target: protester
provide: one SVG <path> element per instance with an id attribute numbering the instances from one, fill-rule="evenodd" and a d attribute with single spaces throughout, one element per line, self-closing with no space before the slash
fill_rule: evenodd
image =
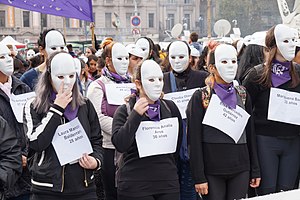
<path id="1" fill-rule="evenodd" d="M 192 69 L 194 70 L 198 70 L 199 61 L 200 57 L 200 53 L 197 49 L 192 47 L 191 50 L 191 57 L 190 64 Z"/>
<path id="2" fill-rule="evenodd" d="M 41 33 L 37 43 L 39 47 L 40 53 L 43 57 L 44 62 L 42 64 L 35 68 L 33 68 L 28 71 L 21 76 L 20 80 L 26 84 L 33 90 L 34 90 L 36 84 L 38 79 L 39 75 L 45 71 L 46 67 L 46 62 L 50 55 L 56 52 L 63 51 L 65 47 L 65 39 L 63 35 L 57 30 L 53 29 L 48 29 L 50 30 L 45 30 Z"/>
<path id="3" fill-rule="evenodd" d="M 199 42 L 198 44 L 198 39 L 199 37 L 197 33 L 196 32 L 192 32 L 190 35 L 189 40 L 189 44 L 190 46 L 195 48 L 200 52 L 202 52 L 203 46 L 202 48 L 202 44 L 201 46 Z"/>
<path id="4" fill-rule="evenodd" d="M 1 183 L 0 190 L 0 199 L 5 199 L 5 190 L 9 190 L 10 188 L 14 186 L 15 183 L 18 179 L 21 174 L 22 170 L 22 163 L 21 150 L 19 144 L 18 146 L 18 141 L 12 128 L 10 128 L 8 123 L 1 115 L 0 117 L 0 131 L 1 135 L 0 146 L 0 175 L 1 173 L 0 179 Z"/>
<path id="5" fill-rule="evenodd" d="M 237 65 L 237 54 L 235 49 L 232 45 L 220 44 L 215 50 L 210 52 L 209 67 L 210 75 L 206 81 L 207 86 L 196 91 L 193 95 L 188 105 L 187 112 L 188 123 L 187 128 L 187 132 L 190 149 L 190 157 L 191 169 L 195 184 L 196 191 L 206 199 L 211 200 L 229 200 L 245 198 L 248 190 L 249 185 L 254 188 L 259 186 L 260 180 L 260 173 L 257 155 L 255 138 L 253 126 L 252 117 L 248 120 L 247 116 L 252 113 L 251 100 L 243 87 L 234 88 L 233 81 L 236 75 Z"/>
<path id="6" fill-rule="evenodd" d="M 133 75 L 135 72 L 137 67 L 143 59 L 143 53 L 142 49 L 138 47 L 134 44 L 130 44 L 126 46 L 126 48 L 129 54 L 129 58 L 128 75 L 131 77 L 133 77 Z"/>
<path id="7" fill-rule="evenodd" d="M 174 97 L 169 95 L 168 99 L 178 99 L 179 95 L 182 103 L 177 104 L 178 108 L 182 108 L 181 113 L 185 113 L 186 106 L 190 98 L 194 91 L 192 89 L 201 87 L 205 86 L 205 79 L 208 74 L 202 71 L 196 71 L 192 70 L 192 66 L 190 64 L 191 59 L 192 61 L 191 50 L 187 43 L 182 41 L 176 41 L 171 43 L 168 47 L 168 59 L 170 63 L 172 71 L 164 74 L 164 83 L 163 92 L 168 95 L 171 93 L 174 93 Z M 187 144 L 186 131 L 186 117 L 182 116 L 183 120 L 183 132 L 182 145 L 180 151 L 180 158 L 178 163 L 180 184 L 180 200 L 195 200 L 197 197 L 196 193 L 194 189 L 194 183 L 191 176 L 189 160 Z M 181 94 L 176 93 L 181 91 Z"/>
<path id="8" fill-rule="evenodd" d="M 118 151 L 123 153 L 123 164 L 120 170 L 120 175 L 118 183 L 118 200 L 140 200 L 144 199 L 167 200 L 179 200 L 179 184 L 177 172 L 176 162 L 179 152 L 182 134 L 182 128 L 180 112 L 174 103 L 171 101 L 161 99 L 162 95 L 163 81 L 163 75 L 159 65 L 154 60 L 146 60 L 138 68 L 134 80 L 138 92 L 130 98 L 128 103 L 119 107 L 114 115 L 113 124 L 113 134 L 112 141 Z M 160 128 L 165 124 L 167 126 L 174 125 L 177 129 L 166 129 L 162 131 L 165 135 L 165 139 L 155 139 L 160 140 L 155 146 L 152 137 L 163 137 L 158 134 L 154 134 L 155 130 L 149 132 L 142 132 L 143 128 L 151 127 Z M 147 139 L 137 138 L 143 134 L 151 134 Z M 160 151 L 161 147 L 166 145 L 165 151 Z M 149 143 L 148 149 L 143 145 Z M 141 153 L 147 151 L 146 155 Z M 171 120 L 168 123 L 164 120 Z"/>
<path id="9" fill-rule="evenodd" d="M 72 44 L 69 44 L 66 46 L 70 55 L 74 58 L 75 58 L 78 56 L 74 53 Z"/>
<path id="10" fill-rule="evenodd" d="M 143 60 L 149 59 L 153 59 L 155 61 L 159 64 L 163 61 L 160 58 L 159 53 L 155 46 L 153 41 L 150 38 L 146 37 L 142 37 L 138 39 L 135 44 L 136 44 L 136 46 L 142 49 L 144 53 L 143 54 Z"/>
<path id="11" fill-rule="evenodd" d="M 98 75 L 98 68 L 97 70 L 98 62 L 98 57 L 94 55 L 89 55 L 86 63 L 86 69 L 88 73 L 88 79 L 92 81 L 94 81 L 96 76 Z"/>
<path id="12" fill-rule="evenodd" d="M 95 48 L 91 47 L 87 47 L 85 51 L 85 56 L 88 57 L 91 55 L 95 55 L 96 51 L 97 52 Z"/>
<path id="13" fill-rule="evenodd" d="M 295 35 L 296 30 L 292 29 L 285 25 L 279 24 L 270 29 L 267 33 L 265 43 L 268 50 L 264 64 L 255 67 L 250 71 L 243 84 L 248 90 L 252 100 L 253 105 L 258 153 L 261 169 L 262 182 L 258 190 L 259 195 L 268 194 L 293 189 L 298 174 L 300 154 L 299 120 L 293 120 L 294 113 L 290 110 L 294 110 L 293 104 L 288 104 L 288 98 L 291 96 L 299 95 L 300 91 L 299 66 L 294 65 L 291 61 L 295 56 L 296 43 L 294 42 L 296 38 Z M 282 98 L 282 102 L 279 98 Z"/>
<path id="14" fill-rule="evenodd" d="M 114 162 L 115 148 L 111 141 L 112 131 L 112 126 L 113 116 L 118 105 L 109 104 L 107 96 L 109 91 L 113 93 L 116 91 L 108 90 L 106 89 L 106 85 L 113 84 L 120 84 L 129 83 L 130 79 L 127 75 L 128 66 L 129 62 L 129 56 L 125 46 L 119 43 L 112 42 L 105 45 L 102 57 L 105 58 L 106 67 L 103 68 L 103 75 L 99 78 L 90 84 L 88 89 L 87 96 L 91 101 L 96 109 L 104 138 L 103 143 L 104 152 L 103 171 L 103 180 L 106 200 L 117 200 L 117 191 L 115 185 L 115 175 L 116 171 Z"/>
<path id="15" fill-rule="evenodd" d="M 24 131 L 23 126 L 17 119 L 10 102 L 12 95 L 18 95 L 30 92 L 30 88 L 18 79 L 12 75 L 14 70 L 13 61 L 10 51 L 5 44 L 0 44 L 0 106 L 0 115 L 6 120 L 8 124 L 13 130 L 14 137 L 16 136 L 18 140 L 18 146 L 22 148 L 20 152 L 22 155 L 22 165 L 23 168 L 21 177 L 18 179 L 17 183 L 12 186 L 6 193 L 6 198 L 10 200 L 20 199 L 23 200 L 29 200 L 30 186 L 30 175 L 27 166 L 27 156 L 28 150 L 27 143 Z M 18 168 L 22 166 L 17 166 L 16 166 Z"/>
<path id="16" fill-rule="evenodd" d="M 95 186 L 93 172 L 100 169 L 103 161 L 102 156 L 103 152 L 102 147 L 102 138 L 101 131 L 96 112 L 91 102 L 83 97 L 79 91 L 76 76 L 74 59 L 67 52 L 57 52 L 52 54 L 46 64 L 46 69 L 42 74 L 36 88 L 36 98 L 26 103 L 24 110 L 24 123 L 29 140 L 29 148 L 31 159 L 29 163 L 32 176 L 32 200 L 71 199 L 97 199 Z M 76 146 L 76 148 L 85 148 L 81 150 L 86 152 L 77 160 L 67 162 L 67 164 L 60 164 L 59 155 L 66 157 L 73 156 L 71 146 L 64 145 L 64 154 L 57 148 L 58 142 L 62 142 L 67 139 L 71 143 L 76 142 L 83 137 L 87 137 L 87 141 L 91 144 L 91 153 L 87 153 L 86 146 Z M 67 132 L 56 132 L 57 128 L 62 127 L 62 125 L 70 127 Z M 54 138 L 59 136 L 64 133 L 64 138 L 58 138 L 54 142 Z M 79 128 L 78 132 L 72 133 L 72 130 Z M 79 133 L 82 136 L 76 138 Z M 76 123 L 71 126 L 71 122 Z"/>

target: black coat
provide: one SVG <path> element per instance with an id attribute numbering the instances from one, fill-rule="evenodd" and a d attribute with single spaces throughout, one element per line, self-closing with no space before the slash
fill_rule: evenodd
<path id="1" fill-rule="evenodd" d="M 24 132 L 23 125 L 22 123 L 17 122 L 17 121 L 10 105 L 10 100 L 8 96 L 0 89 L 0 116 L 1 116 L 7 121 L 9 126 L 13 128 L 13 132 L 18 139 L 18 144 L 21 148 L 21 151 L 22 155 L 27 156 L 28 150 L 28 145 L 26 137 Z M 20 195 L 29 193 L 30 191 L 31 184 L 30 183 L 30 177 L 29 172 L 27 168 L 23 168 L 23 170 L 22 175 L 14 186 L 8 191 L 7 196 L 8 197 L 15 197 Z M 31 91 L 29 87 L 18 79 L 16 77 L 12 76 L 12 87 L 11 92 L 16 95 L 21 94 L 27 93 Z"/>

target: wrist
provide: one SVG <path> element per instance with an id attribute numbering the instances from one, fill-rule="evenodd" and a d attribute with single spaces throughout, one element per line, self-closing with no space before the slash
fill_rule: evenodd
<path id="1" fill-rule="evenodd" d="M 98 171 L 99 170 L 101 169 L 101 161 L 99 159 L 95 158 L 97 164 L 94 170 Z"/>

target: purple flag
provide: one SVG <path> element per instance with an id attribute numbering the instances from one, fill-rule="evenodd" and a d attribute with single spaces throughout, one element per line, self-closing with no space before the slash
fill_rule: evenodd
<path id="1" fill-rule="evenodd" d="M 94 21 L 93 19 L 92 4 L 92 0 L 0 0 L 0 3 L 15 7 L 16 7 L 27 10 L 34 11 L 46 14 L 50 14 L 53 15 L 79 19 L 89 21 Z"/>

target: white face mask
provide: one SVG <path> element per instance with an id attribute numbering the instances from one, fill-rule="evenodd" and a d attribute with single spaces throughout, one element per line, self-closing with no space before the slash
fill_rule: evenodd
<path id="1" fill-rule="evenodd" d="M 45 49 L 47 53 L 48 57 L 49 58 L 53 53 L 63 51 L 65 47 L 65 44 L 63 36 L 61 33 L 55 30 L 52 30 L 47 33 L 45 37 Z"/>
<path id="2" fill-rule="evenodd" d="M 13 58 L 9 55 L 11 55 L 11 52 L 7 46 L 3 44 L 1 44 L 0 47 L 0 71 L 7 76 L 11 76 L 13 73 L 14 69 L 13 62 Z"/>
<path id="3" fill-rule="evenodd" d="M 75 66 L 75 70 L 78 76 L 80 76 L 81 72 L 81 62 L 78 58 L 74 58 Z"/>
<path id="4" fill-rule="evenodd" d="M 291 61 L 295 57 L 296 43 L 295 41 L 296 39 L 295 31 L 289 27 L 285 25 L 281 24 L 277 24 L 274 30 L 274 33 L 277 47 L 281 54 L 287 61 Z"/>
<path id="5" fill-rule="evenodd" d="M 230 83 L 233 81 L 236 75 L 238 65 L 237 64 L 237 53 L 235 48 L 231 45 L 222 44 L 218 46 L 217 45 L 215 52 L 215 65 L 218 72 L 221 77 L 225 82 Z"/>
<path id="6" fill-rule="evenodd" d="M 143 60 L 146 60 L 148 58 L 150 50 L 150 45 L 148 40 L 144 38 L 141 38 L 136 41 L 136 46 L 137 46 L 142 49 L 143 53 Z"/>
<path id="7" fill-rule="evenodd" d="M 189 64 L 189 59 L 188 48 L 186 44 L 184 42 L 180 41 L 174 41 L 169 48 L 169 61 L 173 70 L 178 73 L 180 73 L 184 71 L 188 68 Z"/>
<path id="8" fill-rule="evenodd" d="M 127 73 L 129 62 L 129 55 L 127 51 L 125 46 L 120 43 L 115 43 L 112 48 L 112 62 L 114 67 L 116 71 L 119 75 L 123 76 Z"/>
<path id="9" fill-rule="evenodd" d="M 157 101 L 161 95 L 164 83 L 163 82 L 163 75 L 162 71 L 160 67 L 155 61 L 151 60 L 148 60 L 144 61 L 141 67 L 141 80 L 144 92 L 145 92 L 149 99 L 151 99 L 153 101 Z"/>
<path id="10" fill-rule="evenodd" d="M 71 55 L 66 53 L 60 53 L 56 55 L 55 56 L 51 62 L 51 78 L 53 87 L 57 93 L 62 83 L 64 83 L 63 91 L 67 90 L 69 88 L 73 88 L 74 85 L 76 80 L 75 62 Z"/>
<path id="11" fill-rule="evenodd" d="M 28 60 L 33 57 L 35 56 L 35 52 L 31 49 L 29 51 L 28 49 L 26 56 L 27 60 Z"/>

